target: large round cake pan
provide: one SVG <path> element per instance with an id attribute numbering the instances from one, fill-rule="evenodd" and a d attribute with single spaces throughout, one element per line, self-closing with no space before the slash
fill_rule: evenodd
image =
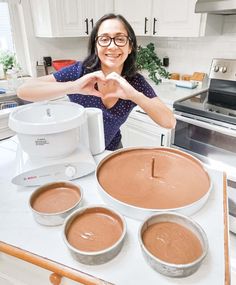
<path id="1" fill-rule="evenodd" d="M 160 147 L 160 148 L 147 147 L 143 148 L 136 147 L 134 148 L 126 148 L 118 150 L 107 156 L 98 164 L 96 171 L 96 178 L 99 192 L 104 201 L 115 208 L 123 214 L 134 219 L 142 220 L 152 215 L 161 211 L 175 211 L 185 215 L 191 215 L 198 211 L 206 202 L 212 189 L 212 183 L 208 173 L 201 162 L 191 155 L 177 149 Z"/>

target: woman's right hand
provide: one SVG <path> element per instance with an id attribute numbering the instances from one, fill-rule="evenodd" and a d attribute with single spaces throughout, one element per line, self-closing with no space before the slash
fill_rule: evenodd
<path id="1" fill-rule="evenodd" d="M 102 71 L 96 71 L 85 75 L 78 79 L 70 83 L 72 84 L 70 90 L 69 89 L 69 94 L 80 93 L 80 94 L 97 96 L 99 97 L 103 97 L 103 95 L 96 87 L 97 85 L 106 84 L 106 80 L 105 76 Z"/>

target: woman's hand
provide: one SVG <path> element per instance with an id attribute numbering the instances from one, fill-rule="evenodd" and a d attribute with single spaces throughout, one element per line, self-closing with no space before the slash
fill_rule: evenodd
<path id="1" fill-rule="evenodd" d="M 105 76 L 102 71 L 96 71 L 85 75 L 73 82 L 72 83 L 70 90 L 70 94 L 76 93 L 80 93 L 86 95 L 91 95 L 101 97 L 103 97 L 103 94 L 99 90 L 97 87 L 98 85 L 102 85 L 106 84 L 106 80 Z"/>
<path id="2" fill-rule="evenodd" d="M 99 88 L 103 94 L 103 98 L 118 98 L 126 100 L 134 100 L 136 95 L 137 96 L 139 92 L 128 83 L 127 80 L 118 74 L 114 72 L 112 72 L 106 76 L 106 80 L 103 84 L 102 88 Z"/>
<path id="3" fill-rule="evenodd" d="M 106 76 L 106 82 L 110 84 L 114 88 L 111 88 L 111 93 L 105 94 L 105 98 L 112 97 L 116 97 L 127 100 L 130 100 L 141 107 L 149 116 L 151 119 L 161 126 L 165 128 L 170 128 L 170 129 L 175 127 L 176 121 L 172 112 L 158 97 L 150 98 L 146 97 L 143 93 L 139 92 L 135 89 L 123 78 L 119 75 L 114 72 Z"/>

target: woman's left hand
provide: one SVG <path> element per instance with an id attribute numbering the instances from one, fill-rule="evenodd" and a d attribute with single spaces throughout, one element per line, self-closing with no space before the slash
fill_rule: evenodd
<path id="1" fill-rule="evenodd" d="M 104 94 L 104 98 L 120 98 L 126 100 L 133 100 L 138 93 L 138 91 L 131 86 L 127 81 L 127 80 L 115 72 L 112 72 L 106 76 L 106 83 L 108 87 L 107 89 L 107 93 Z"/>

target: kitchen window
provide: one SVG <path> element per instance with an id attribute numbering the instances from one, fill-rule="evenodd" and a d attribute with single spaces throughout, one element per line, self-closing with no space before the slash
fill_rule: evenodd
<path id="1" fill-rule="evenodd" d="M 21 3 L 22 0 L 0 0 L 0 23 L 1 21 L 0 30 L 0 49 L 7 50 L 14 52 L 21 67 L 23 75 L 28 74 L 29 67 L 28 69 L 26 62 L 27 49 L 26 38 L 24 30 L 24 24 L 23 13 Z"/>
<path id="2" fill-rule="evenodd" d="M 9 10 L 8 3 L 2 3 L 4 2 L 0 3 L 0 17 L 1 21 L 0 30 L 0 50 L 8 50 L 12 52 L 14 52 L 13 40 L 11 27 Z"/>

